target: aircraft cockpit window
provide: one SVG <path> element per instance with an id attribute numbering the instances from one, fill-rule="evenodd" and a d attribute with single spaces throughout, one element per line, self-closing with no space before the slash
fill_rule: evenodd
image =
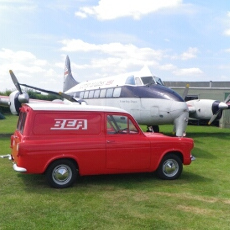
<path id="1" fill-rule="evenodd" d="M 127 78 L 125 82 L 125 84 L 131 85 L 135 85 L 135 83 L 134 76 L 131 76 L 127 77 Z"/>
<path id="2" fill-rule="evenodd" d="M 135 77 L 135 85 L 143 85 L 142 82 L 139 77 Z"/>
<path id="3" fill-rule="evenodd" d="M 95 90 L 94 97 L 95 98 L 99 98 L 100 92 L 99 88 L 98 90 Z"/>
<path id="4" fill-rule="evenodd" d="M 165 85 L 164 84 L 161 79 L 162 78 L 154 77 L 157 84 L 161 85 Z"/>
<path id="5" fill-rule="evenodd" d="M 113 97 L 120 97 L 121 92 L 121 88 L 119 87 L 120 88 L 115 88 L 113 93 Z"/>
<path id="6" fill-rule="evenodd" d="M 110 89 L 107 89 L 106 93 L 106 97 L 112 97 L 113 93 L 113 88 L 108 88 Z"/>
<path id="7" fill-rule="evenodd" d="M 156 84 L 156 82 L 152 76 L 147 76 L 149 77 L 141 77 L 141 79 L 144 85 L 155 84 Z"/>

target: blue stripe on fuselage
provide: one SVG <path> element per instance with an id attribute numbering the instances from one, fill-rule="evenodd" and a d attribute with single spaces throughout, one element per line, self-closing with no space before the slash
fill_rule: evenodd
<path id="1" fill-rule="evenodd" d="M 137 86 L 127 85 L 114 87 L 108 88 L 106 89 L 117 88 L 121 88 L 121 93 L 119 97 L 120 98 L 149 98 L 164 99 L 181 102 L 184 102 L 183 98 L 181 96 L 171 89 L 161 85 L 153 84 L 148 86 L 147 85 L 143 86 Z M 91 90 L 84 90 L 86 91 L 81 91 L 70 94 L 76 98 L 80 98 L 80 93 L 82 92 L 89 91 L 93 91 Z M 99 88 L 98 89 L 94 89 L 94 90 L 98 90 Z M 99 97 L 100 99 L 103 97 Z M 89 98 L 84 98 L 87 99 Z M 96 99 L 98 98 L 93 98 Z"/>
<path id="2" fill-rule="evenodd" d="M 166 99 L 175 101 L 179 101 L 183 102 L 184 101 L 182 97 L 174 91 L 171 89 L 164 86 L 158 85 L 151 85 L 149 86 L 122 86 L 122 88 L 120 97 L 134 97 L 145 98 L 149 98 Z"/>

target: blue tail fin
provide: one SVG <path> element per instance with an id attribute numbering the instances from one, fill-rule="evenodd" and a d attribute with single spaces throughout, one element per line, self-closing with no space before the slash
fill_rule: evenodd
<path id="1" fill-rule="evenodd" d="M 72 75 L 70 63 L 70 60 L 67 54 L 65 63 L 64 76 L 63 91 L 64 92 L 68 90 L 79 83 L 80 82 L 78 82 L 74 79 Z"/>

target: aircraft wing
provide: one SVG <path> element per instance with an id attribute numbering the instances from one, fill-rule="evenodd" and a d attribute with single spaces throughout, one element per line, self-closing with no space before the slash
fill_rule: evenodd
<path id="1" fill-rule="evenodd" d="M 2 106 L 9 107 L 10 105 L 10 101 L 9 96 L 4 96 L 0 95 L 0 106 Z"/>

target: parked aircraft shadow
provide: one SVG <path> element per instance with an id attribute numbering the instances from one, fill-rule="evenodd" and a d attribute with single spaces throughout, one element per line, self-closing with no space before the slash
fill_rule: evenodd
<path id="1" fill-rule="evenodd" d="M 229 140 L 229 133 L 221 132 L 222 131 L 212 133 L 208 133 L 204 131 L 205 132 L 188 132 L 186 133 L 186 137 L 191 138 L 216 138 L 225 140 Z M 172 133 L 164 132 L 163 133 L 163 134 L 169 136 L 173 136 Z M 198 141 L 198 139 L 195 140 Z"/>

